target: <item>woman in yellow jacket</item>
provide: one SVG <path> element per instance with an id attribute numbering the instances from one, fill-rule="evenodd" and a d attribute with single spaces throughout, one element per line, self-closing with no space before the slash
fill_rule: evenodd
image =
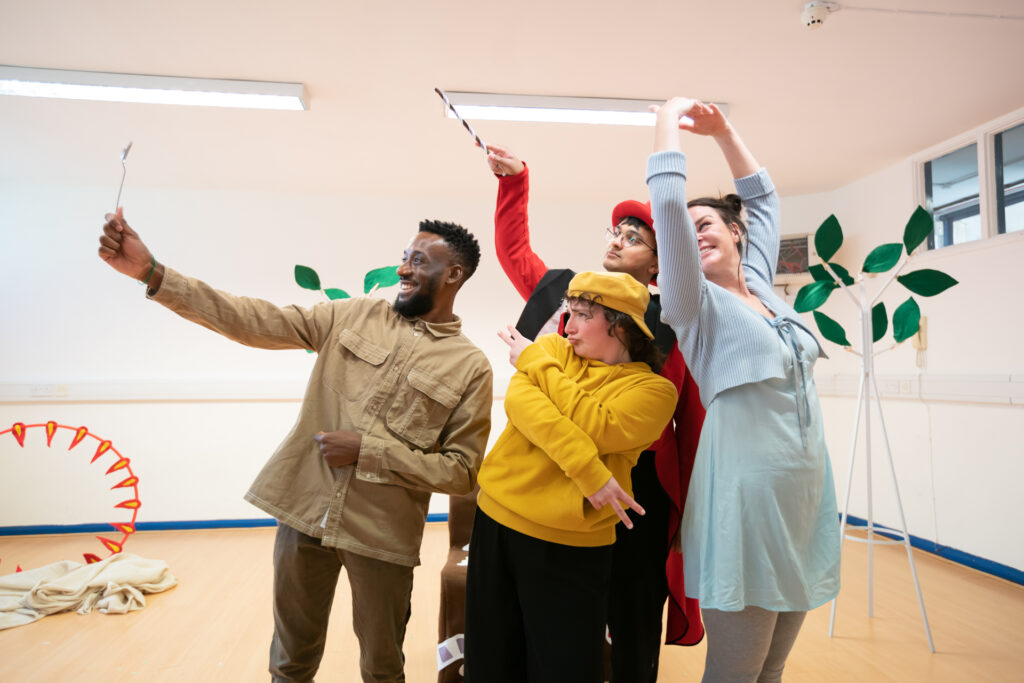
<path id="1" fill-rule="evenodd" d="M 630 472 L 640 453 L 658 439 L 674 410 L 677 394 L 671 382 L 657 375 L 658 354 L 643 316 L 650 296 L 646 287 L 627 274 L 586 272 L 575 275 L 566 294 L 569 312 L 564 337 L 548 334 L 529 345 L 511 329 L 502 337 L 510 344 L 516 371 L 505 396 L 508 425 L 484 461 L 479 474 L 480 494 L 468 559 L 465 676 L 470 683 L 535 682 L 580 683 L 603 680 L 602 655 L 615 528 L 620 518 L 628 529 L 633 526 L 623 506 L 643 514 L 642 508 L 631 498 Z"/>

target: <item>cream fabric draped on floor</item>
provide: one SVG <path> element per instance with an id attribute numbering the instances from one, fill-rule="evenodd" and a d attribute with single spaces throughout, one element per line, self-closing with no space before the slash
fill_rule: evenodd
<path id="1" fill-rule="evenodd" d="M 96 563 L 86 564 L 70 561 L 64 561 L 0 577 L 0 630 L 33 622 L 44 616 L 71 610 L 86 614 L 95 608 L 104 613 L 121 614 L 146 607 L 145 594 L 165 591 L 178 584 L 165 561 L 149 559 L 126 553 L 118 553 Z"/>

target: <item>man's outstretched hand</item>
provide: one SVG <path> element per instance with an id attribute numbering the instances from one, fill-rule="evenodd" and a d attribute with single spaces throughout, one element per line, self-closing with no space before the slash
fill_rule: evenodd
<path id="1" fill-rule="evenodd" d="M 134 230 L 128 225 L 123 216 L 123 208 L 118 208 L 116 214 L 106 214 L 105 218 L 106 222 L 103 226 L 103 233 L 99 238 L 100 246 L 98 252 L 100 257 L 113 268 L 119 272 L 140 281 L 145 280 L 154 269 L 152 254 Z"/>

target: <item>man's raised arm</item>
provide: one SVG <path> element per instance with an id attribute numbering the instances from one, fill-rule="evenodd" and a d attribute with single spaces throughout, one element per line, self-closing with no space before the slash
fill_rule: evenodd
<path id="1" fill-rule="evenodd" d="M 488 162 L 492 172 L 499 176 L 499 185 L 495 215 L 495 243 L 498 260 L 507 276 L 523 298 L 528 299 L 548 269 L 546 265 L 532 249 L 530 243 L 528 218 L 529 172 L 525 164 L 508 149 L 497 145 L 488 145 Z"/>

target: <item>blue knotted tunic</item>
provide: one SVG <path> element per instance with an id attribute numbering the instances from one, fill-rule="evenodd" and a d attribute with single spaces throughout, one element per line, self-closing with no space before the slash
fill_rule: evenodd
<path id="1" fill-rule="evenodd" d="M 699 444 L 682 523 L 682 533 L 686 595 L 698 598 L 702 607 L 734 612 L 750 605 L 777 611 L 810 610 L 834 598 L 839 588 L 839 537 L 835 491 L 815 386 L 809 370 L 817 354 L 817 344 L 804 330 L 779 317 L 764 324 L 778 334 L 778 353 L 782 355 L 787 377 L 766 379 L 725 390 L 710 402 Z"/>
<path id="2" fill-rule="evenodd" d="M 707 411 L 688 491 L 681 530 L 686 595 L 699 599 L 702 607 L 735 612 L 751 605 L 775 611 L 811 610 L 838 595 L 840 541 L 835 489 L 813 377 L 813 365 L 824 352 L 802 318 L 772 288 L 779 249 L 779 200 L 766 170 L 734 181 L 748 214 L 748 239 L 743 259 L 743 272 L 748 289 L 773 315 L 767 319 L 732 293 L 707 280 L 703 275 L 695 230 L 685 203 L 685 157 L 677 151 L 653 153 L 648 162 L 648 179 L 661 268 L 659 276 L 663 320 L 672 327 Z"/>

